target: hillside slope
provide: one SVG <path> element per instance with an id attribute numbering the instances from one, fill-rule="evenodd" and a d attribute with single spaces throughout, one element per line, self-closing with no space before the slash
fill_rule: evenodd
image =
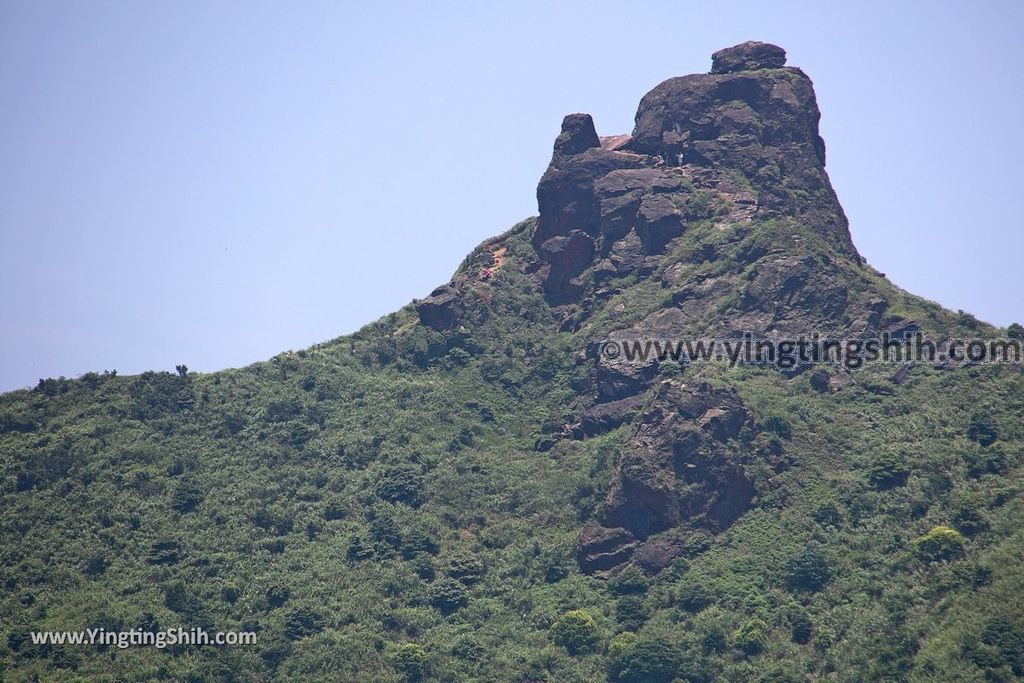
<path id="1" fill-rule="evenodd" d="M 607 344 L 643 340 L 790 338 L 814 333 L 843 340 L 922 331 L 935 340 L 1003 337 L 1005 332 L 902 291 L 862 261 L 828 179 L 812 82 L 773 45 L 748 43 L 715 53 L 712 73 L 669 79 L 642 98 L 632 134 L 600 137 L 588 115 L 567 116 L 538 189 L 539 214 L 473 250 L 447 285 L 355 334 L 235 371 L 86 375 L 0 396 L 0 672 L 4 680 L 559 681 L 1013 680 L 1024 675 L 1024 555 L 1022 481 L 1024 378 L 1018 365 L 931 363 L 793 368 L 614 357 Z M 162 629 L 181 627 L 258 632 L 258 644 L 235 647 L 99 647 L 32 644 L 31 631 Z"/>

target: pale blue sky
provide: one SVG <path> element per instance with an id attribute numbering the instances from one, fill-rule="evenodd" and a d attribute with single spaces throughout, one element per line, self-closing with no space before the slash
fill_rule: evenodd
<path id="1" fill-rule="evenodd" d="M 600 134 L 629 132 L 639 97 L 666 77 L 708 70 L 712 51 L 750 39 L 779 43 L 816 83 L 831 178 L 848 213 L 855 243 L 871 264 L 911 291 L 1001 325 L 1024 319 L 1019 272 L 1024 241 L 1020 204 L 1024 109 L 1024 3 L 736 2 L 571 3 L 567 2 L 362 3 L 322 2 L 68 2 L 4 0 L 0 13 L 0 391 L 34 384 L 37 378 L 113 368 L 124 374 L 185 364 L 201 372 L 242 365 L 348 333 L 444 283 L 470 248 L 536 211 L 534 191 L 564 113 L 593 113 Z"/>

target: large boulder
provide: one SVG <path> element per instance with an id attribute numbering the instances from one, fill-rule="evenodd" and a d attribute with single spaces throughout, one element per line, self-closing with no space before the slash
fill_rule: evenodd
<path id="1" fill-rule="evenodd" d="M 416 309 L 421 322 L 425 325 L 440 331 L 450 329 L 456 326 L 463 313 L 459 291 L 451 285 L 442 285 L 433 290 L 428 297 L 416 305 Z"/>
<path id="2" fill-rule="evenodd" d="M 761 69 L 772 69 L 784 67 L 786 61 L 786 51 L 780 47 L 766 43 L 754 41 L 749 41 L 738 45 L 715 52 L 712 56 L 712 74 L 724 74 Z"/>
<path id="3" fill-rule="evenodd" d="M 745 426 L 753 426 L 750 415 L 737 395 L 732 390 L 714 389 L 705 383 L 694 386 L 667 381 L 660 389 L 657 397 L 639 419 L 635 433 L 620 455 L 604 511 L 606 524 L 624 528 L 640 539 L 683 523 L 715 531 L 723 530 L 748 508 L 754 494 L 753 484 L 744 471 L 733 443 Z"/>

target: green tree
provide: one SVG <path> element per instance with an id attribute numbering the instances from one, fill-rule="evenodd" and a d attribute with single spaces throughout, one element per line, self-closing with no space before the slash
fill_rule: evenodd
<path id="1" fill-rule="evenodd" d="M 906 483 L 910 470 L 900 457 L 893 453 L 883 453 L 878 455 L 873 459 L 868 468 L 868 480 L 876 489 L 885 490 L 901 486 Z"/>
<path id="2" fill-rule="evenodd" d="M 913 542 L 913 548 L 915 553 L 920 560 L 930 563 L 952 560 L 964 556 L 964 539 L 961 533 L 945 525 L 935 527 L 926 534 Z"/>
<path id="3" fill-rule="evenodd" d="M 999 438 L 999 431 L 992 416 L 987 412 L 978 412 L 973 415 L 969 423 L 966 434 L 969 439 L 976 442 L 983 447 L 989 446 Z"/>
<path id="4" fill-rule="evenodd" d="M 807 546 L 798 554 L 790 559 L 786 568 L 786 582 L 790 589 L 794 590 L 813 591 L 819 590 L 831 580 L 832 574 L 829 560 L 817 546 Z"/>
<path id="5" fill-rule="evenodd" d="M 767 638 L 768 626 L 763 620 L 755 618 L 747 621 L 734 631 L 731 639 L 734 647 L 748 655 L 755 655 L 763 651 L 767 645 Z"/>
<path id="6" fill-rule="evenodd" d="M 616 603 L 615 610 L 616 619 L 621 630 L 626 631 L 638 631 L 648 619 L 650 615 L 649 611 L 641 597 L 634 595 L 626 595 L 619 598 Z"/>
<path id="7" fill-rule="evenodd" d="M 297 640 L 312 635 L 321 631 L 324 627 L 324 620 L 322 615 L 317 611 L 307 607 L 299 607 L 294 609 L 286 616 L 284 624 L 286 637 L 292 640 Z"/>
<path id="8" fill-rule="evenodd" d="M 393 665 L 408 683 L 414 683 L 420 681 L 428 671 L 429 656 L 423 646 L 415 643 L 403 643 L 394 647 L 390 654 L 390 659 Z"/>
<path id="9" fill-rule="evenodd" d="M 448 565 L 446 573 L 452 578 L 466 585 L 473 585 L 481 580 L 485 572 L 485 565 L 478 555 L 463 552 L 452 555 L 448 561 Z"/>
<path id="10" fill-rule="evenodd" d="M 588 612 L 581 610 L 572 610 L 559 617 L 551 627 L 549 633 L 549 637 L 555 644 L 563 646 L 570 654 L 574 654 L 591 650 L 598 642 L 598 629 L 595 620 Z"/>
<path id="11" fill-rule="evenodd" d="M 381 472 L 376 483 L 375 491 L 380 498 L 393 503 L 404 503 L 416 508 L 422 503 L 423 493 L 423 475 L 418 467 L 406 464 L 387 466 Z"/>
<path id="12" fill-rule="evenodd" d="M 634 566 L 630 565 L 618 573 L 609 580 L 608 585 L 610 589 L 614 594 L 619 595 L 642 594 L 646 592 L 648 588 L 648 581 L 646 576 L 638 569 Z"/>
<path id="13" fill-rule="evenodd" d="M 465 606 L 468 601 L 468 593 L 466 587 L 458 581 L 450 578 L 442 578 L 432 583 L 428 591 L 428 599 L 430 604 L 445 614 L 449 614 Z"/>
<path id="14" fill-rule="evenodd" d="M 661 639 L 644 639 L 636 642 L 621 655 L 618 663 L 621 667 L 614 679 L 620 683 L 671 683 L 674 679 L 682 661 L 681 653 L 675 646 Z"/>

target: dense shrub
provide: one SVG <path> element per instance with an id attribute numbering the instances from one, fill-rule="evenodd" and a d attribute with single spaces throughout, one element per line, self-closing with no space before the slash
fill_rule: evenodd
<path id="1" fill-rule="evenodd" d="M 299 417 L 302 412 L 302 404 L 297 398 L 289 398 L 270 402 L 265 409 L 265 417 L 268 422 L 284 422 Z"/>
<path id="2" fill-rule="evenodd" d="M 609 644 L 607 651 L 607 667 L 608 679 L 611 681 L 618 681 L 621 673 L 628 662 L 627 657 L 635 645 L 638 639 L 637 634 L 630 632 L 623 632 L 614 636 Z"/>
<path id="3" fill-rule="evenodd" d="M 650 615 L 650 611 L 645 605 L 641 597 L 634 595 L 627 595 L 619 598 L 616 603 L 615 610 L 615 616 L 621 630 L 626 631 L 639 631 Z"/>
<path id="4" fill-rule="evenodd" d="M 829 560 L 818 547 L 809 546 L 787 562 L 786 573 L 786 583 L 791 590 L 818 591 L 831 580 L 832 575 Z"/>
<path id="5" fill-rule="evenodd" d="M 298 607 L 290 612 L 286 617 L 284 624 L 286 637 L 292 640 L 297 640 L 312 635 L 321 631 L 324 627 L 324 619 L 320 613 L 308 607 Z"/>
<path id="6" fill-rule="evenodd" d="M 962 556 L 964 552 L 964 539 L 960 532 L 943 525 L 935 527 L 925 535 L 917 539 L 913 543 L 914 552 L 920 560 L 931 563 L 956 559 Z"/>
<path id="7" fill-rule="evenodd" d="M 972 535 L 983 532 L 989 528 L 989 523 L 985 514 L 985 507 L 984 502 L 978 495 L 963 495 L 956 498 L 951 507 L 950 521 L 957 530 L 966 535 Z"/>
<path id="8" fill-rule="evenodd" d="M 976 479 L 989 474 L 999 474 L 1005 471 L 1008 465 L 1008 460 L 1005 453 L 997 446 L 989 448 L 981 448 L 967 453 L 964 457 L 967 474 Z"/>
<path id="9" fill-rule="evenodd" d="M 485 572 L 485 565 L 478 555 L 463 552 L 455 554 L 448 559 L 446 573 L 452 578 L 466 585 L 472 585 L 481 580 Z"/>
<path id="10" fill-rule="evenodd" d="M 696 613 L 709 606 L 714 601 L 714 597 L 710 590 L 701 583 L 693 579 L 688 579 L 683 582 L 678 589 L 677 598 L 677 602 L 680 607 L 687 611 Z"/>
<path id="11" fill-rule="evenodd" d="M 189 479 L 184 479 L 178 483 L 174 491 L 171 503 L 173 509 L 181 513 L 186 513 L 194 510 L 203 501 L 203 495 L 202 491 L 196 483 Z"/>
<path id="12" fill-rule="evenodd" d="M 823 504 L 817 508 L 813 514 L 815 521 L 819 524 L 826 527 L 830 526 L 838 528 L 842 526 L 842 515 L 837 505 L 833 502 L 829 502 Z"/>
<path id="13" fill-rule="evenodd" d="M 677 648 L 664 640 L 656 639 L 638 640 L 626 649 L 614 662 L 614 676 L 609 679 L 622 683 L 671 683 L 674 679 L 681 663 L 681 654 Z"/>
<path id="14" fill-rule="evenodd" d="M 412 465 L 403 464 L 385 467 L 378 477 L 375 489 L 377 495 L 387 501 L 397 503 L 401 502 L 416 507 L 421 504 L 423 493 L 423 476 L 419 468 Z"/>
<path id="15" fill-rule="evenodd" d="M 731 638 L 733 646 L 737 649 L 748 655 L 755 655 L 763 651 L 767 644 L 767 638 L 768 626 L 763 620 L 755 618 L 747 621 L 737 629 L 733 633 Z"/>
<path id="16" fill-rule="evenodd" d="M 1024 676 L 1024 630 L 1019 623 L 1005 616 L 998 615 L 988 619 L 984 624 L 979 635 L 971 634 L 967 637 L 963 648 L 965 656 L 980 667 L 990 669 L 1009 668 L 1016 677 Z"/>
<path id="17" fill-rule="evenodd" d="M 441 578 L 430 585 L 428 592 L 429 603 L 444 614 L 449 614 L 466 605 L 468 601 L 468 593 L 466 587 L 460 582 L 450 578 Z"/>
<path id="18" fill-rule="evenodd" d="M 812 636 L 813 626 L 810 616 L 804 609 L 795 609 L 789 613 L 789 621 L 792 640 L 799 644 L 805 644 L 809 642 Z"/>
<path id="19" fill-rule="evenodd" d="M 280 607 L 286 603 L 290 596 L 290 590 L 286 585 L 276 584 L 271 586 L 267 589 L 265 594 L 268 605 L 272 608 Z"/>
<path id="20" fill-rule="evenodd" d="M 895 453 L 883 453 L 875 457 L 870 464 L 867 471 L 869 483 L 877 489 L 885 490 L 905 485 L 911 469 Z"/>
<path id="21" fill-rule="evenodd" d="M 610 579 L 608 585 L 612 592 L 617 595 L 641 594 L 647 591 L 648 585 L 647 577 L 639 570 L 632 566 L 628 566 Z"/>
<path id="22" fill-rule="evenodd" d="M 422 553 L 436 555 L 440 549 L 440 542 L 435 531 L 422 525 L 414 525 L 407 528 L 401 539 L 400 546 L 400 551 L 404 559 L 411 559 Z"/>
<path id="23" fill-rule="evenodd" d="M 405 681 L 412 683 L 422 680 L 428 669 L 428 655 L 423 646 L 415 643 L 403 643 L 394 647 L 389 657 L 396 670 L 402 675 Z"/>
<path id="24" fill-rule="evenodd" d="M 760 426 L 763 431 L 770 432 L 782 438 L 787 440 L 791 439 L 791 434 L 792 430 L 789 421 L 784 417 L 777 415 L 772 415 L 767 417 L 762 421 Z"/>
<path id="25" fill-rule="evenodd" d="M 967 430 L 967 436 L 970 440 L 974 441 L 983 447 L 989 446 L 997 440 L 999 436 L 999 432 L 994 420 L 990 414 L 986 412 L 982 413 L 974 413 L 969 423 Z"/>
<path id="26" fill-rule="evenodd" d="M 581 610 L 573 610 L 565 613 L 554 622 L 549 631 L 549 636 L 552 642 L 565 648 L 570 654 L 574 654 L 591 650 L 595 647 L 599 639 L 597 625 L 593 617 L 588 612 Z"/>

